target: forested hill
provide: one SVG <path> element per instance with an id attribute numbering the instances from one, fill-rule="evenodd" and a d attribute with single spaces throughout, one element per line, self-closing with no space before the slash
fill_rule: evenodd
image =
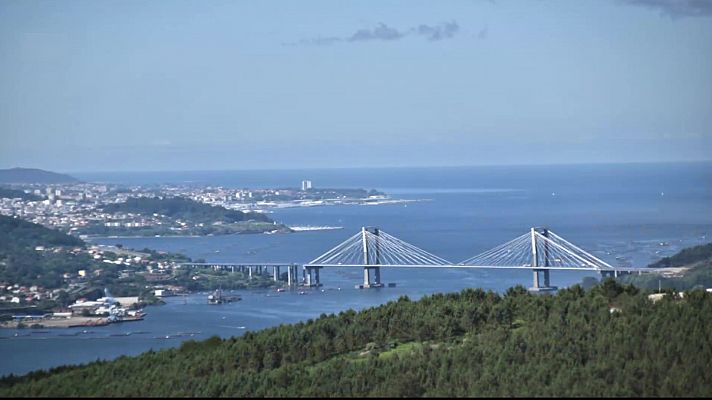
<path id="1" fill-rule="evenodd" d="M 670 257 L 666 257 L 648 266 L 654 268 L 687 267 L 686 271 L 682 272 L 680 276 L 672 277 L 668 277 L 655 274 L 648 274 L 638 275 L 634 274 L 621 276 L 617 279 L 624 284 L 633 284 L 641 288 L 656 289 L 660 288 L 667 289 L 686 290 L 694 288 L 712 288 L 712 243 L 709 243 L 684 249 Z"/>
<path id="2" fill-rule="evenodd" d="M 22 219 L 8 216 L 0 215 L 0 252 L 12 247 L 33 248 L 37 246 L 84 246 L 85 243 L 80 239 L 56 230 L 47 228 L 41 225 L 26 221 Z"/>
<path id="3" fill-rule="evenodd" d="M 553 295 L 531 295 L 519 286 L 501 296 L 478 289 L 430 296 L 414 302 L 406 298 L 360 312 L 348 311 L 293 325 L 285 325 L 224 340 L 215 337 L 203 342 L 186 341 L 180 348 L 149 352 L 137 357 L 123 357 L 111 362 L 95 362 L 81 367 L 64 367 L 17 378 L 11 377 L 0 380 L 0 396 L 236 396 L 241 397 L 318 396 L 322 397 L 407 396 L 712 396 L 712 376 L 709 372 L 712 349 L 708 328 L 712 325 L 712 296 L 703 291 L 687 292 L 682 300 L 671 295 L 654 304 L 634 287 L 622 287 L 611 279 L 586 292 L 578 285 Z"/>
<path id="4" fill-rule="evenodd" d="M 250 220 L 266 222 L 273 222 L 270 218 L 263 214 L 259 213 L 243 213 L 242 211 L 230 210 L 220 206 L 213 206 L 188 199 L 180 197 L 141 197 L 137 198 L 129 198 L 126 202 L 106 205 L 102 210 L 112 213 L 119 212 L 149 215 L 155 213 L 178 219 L 182 219 L 195 222 L 202 222 L 211 223 L 216 221 L 233 222 L 237 222 Z"/>
<path id="5" fill-rule="evenodd" d="M 79 182 L 77 179 L 71 176 L 44 170 L 31 168 L 12 168 L 10 169 L 0 169 L 0 183 L 42 183 L 49 184 L 70 183 Z"/>
<path id="6" fill-rule="evenodd" d="M 87 266 L 92 260 L 85 254 L 73 254 L 68 252 L 36 251 L 36 247 L 41 246 L 47 248 L 59 246 L 70 248 L 86 246 L 82 240 L 59 231 L 55 230 L 17 218 L 0 215 L 0 282 L 24 285 L 38 285 L 48 288 L 55 288 L 62 285 L 62 274 L 66 272 L 75 272 L 81 266 Z"/>
<path id="7" fill-rule="evenodd" d="M 672 256 L 664 258 L 648 266 L 652 268 L 662 268 L 686 266 L 699 262 L 712 261 L 712 243 L 707 243 L 709 244 L 700 245 L 684 249 Z"/>

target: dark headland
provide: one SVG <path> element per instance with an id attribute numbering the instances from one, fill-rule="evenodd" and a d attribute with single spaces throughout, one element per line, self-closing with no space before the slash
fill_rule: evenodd
<path id="1" fill-rule="evenodd" d="M 79 182 L 79 180 L 69 175 L 33 168 L 12 168 L 8 169 L 0 169 L 0 183 L 40 183 L 49 184 L 70 183 Z"/>

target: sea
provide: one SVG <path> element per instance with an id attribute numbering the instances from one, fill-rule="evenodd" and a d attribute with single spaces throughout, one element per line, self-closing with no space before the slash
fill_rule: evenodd
<path id="1" fill-rule="evenodd" d="M 642 267 L 689 246 L 712 242 L 712 162 L 686 163 L 460 167 L 152 172 L 78 172 L 72 174 L 85 181 L 132 185 L 184 184 L 244 188 L 278 188 L 297 187 L 308 178 L 316 188 L 365 188 L 386 192 L 391 198 L 418 201 L 376 205 L 340 205 L 273 209 L 270 217 L 289 226 L 326 226 L 340 229 L 302 231 L 288 234 L 253 234 L 199 237 L 95 238 L 92 243 L 177 252 L 212 262 L 308 263 L 366 226 L 378 228 L 455 264 L 525 233 L 532 227 L 545 227 L 612 265 Z M 0 375 L 28 373 L 35 370 L 116 358 L 179 345 L 186 340 L 201 340 L 212 336 L 229 337 L 283 324 L 290 324 L 349 309 L 361 310 L 406 296 L 414 300 L 430 294 L 476 287 L 501 293 L 514 285 L 532 286 L 532 271 L 454 269 L 381 269 L 382 281 L 396 286 L 376 289 L 355 289 L 364 277 L 362 269 L 345 267 L 323 269 L 321 275 L 322 288 L 281 291 L 269 290 L 240 290 L 241 302 L 209 306 L 206 292 L 167 298 L 165 305 L 147 307 L 145 320 L 92 328 L 0 330 Z M 581 282 L 585 276 L 601 278 L 593 272 L 551 271 L 551 284 L 562 288 Z"/>

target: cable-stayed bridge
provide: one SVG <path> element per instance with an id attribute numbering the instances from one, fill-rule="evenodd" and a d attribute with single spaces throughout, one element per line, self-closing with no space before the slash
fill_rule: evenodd
<path id="1" fill-rule="evenodd" d="M 360 231 L 325 253 L 306 264 L 302 265 L 302 278 L 299 278 L 298 264 L 290 263 L 182 263 L 181 267 L 210 267 L 216 269 L 225 269 L 247 271 L 250 277 L 255 273 L 261 274 L 271 268 L 275 280 L 280 279 L 280 268 L 287 268 L 287 281 L 289 285 L 321 286 L 319 269 L 334 267 L 362 268 L 364 273 L 362 288 L 382 287 L 381 268 L 469 268 L 492 269 L 524 269 L 533 271 L 533 285 L 530 290 L 539 291 L 556 290 L 550 283 L 550 271 L 555 270 L 597 271 L 604 276 L 617 276 L 623 273 L 652 273 L 665 271 L 665 269 L 614 267 L 564 239 L 547 228 L 531 228 L 529 232 L 493 248 L 458 263 L 454 263 L 426 251 L 374 227 L 363 227 Z"/>

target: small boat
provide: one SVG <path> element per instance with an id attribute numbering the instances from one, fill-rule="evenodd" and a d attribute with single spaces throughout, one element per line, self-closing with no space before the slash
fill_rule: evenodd
<path id="1" fill-rule="evenodd" d="M 241 296 L 237 295 L 223 295 L 222 289 L 217 289 L 214 293 L 208 296 L 208 304 L 217 304 L 230 303 L 234 301 L 238 301 L 241 300 Z"/>
<path id="2" fill-rule="evenodd" d="M 284 292 L 287 290 L 284 288 L 277 288 L 276 291 L 279 292 Z"/>

